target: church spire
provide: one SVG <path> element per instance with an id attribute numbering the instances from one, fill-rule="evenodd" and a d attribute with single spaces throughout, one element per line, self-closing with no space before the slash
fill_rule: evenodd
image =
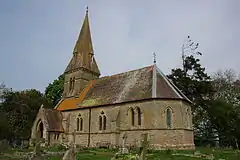
<path id="1" fill-rule="evenodd" d="M 86 8 L 86 11 L 84 20 L 77 40 L 75 46 L 73 50 L 73 54 L 71 59 L 65 70 L 65 75 L 64 86 L 63 97 L 67 97 L 76 96 L 82 91 L 84 90 L 88 83 L 92 80 L 98 79 L 100 75 L 100 72 L 94 56 L 93 44 L 92 43 L 91 34 L 88 15 L 89 15 L 88 8 Z"/>
<path id="2" fill-rule="evenodd" d="M 93 47 L 91 38 L 91 34 L 89 22 L 88 13 L 88 7 L 86 7 L 86 11 L 84 20 L 82 26 L 80 33 L 74 48 L 74 53 L 80 52 L 84 52 L 93 53 Z"/>
<path id="3" fill-rule="evenodd" d="M 80 33 L 76 42 L 73 52 L 73 57 L 70 62 L 65 71 L 66 72 L 70 72 L 74 70 L 75 71 L 81 68 L 84 68 L 97 75 L 100 75 L 100 72 L 94 57 L 94 53 L 93 46 L 92 42 L 91 35 L 89 20 L 88 15 L 89 15 L 88 6 L 86 9 L 85 17 L 81 28 Z"/>

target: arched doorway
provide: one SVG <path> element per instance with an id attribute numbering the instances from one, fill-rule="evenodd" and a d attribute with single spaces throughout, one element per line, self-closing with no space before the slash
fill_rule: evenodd
<path id="1" fill-rule="evenodd" d="M 38 125 L 37 126 L 37 134 L 36 138 L 38 139 L 43 138 L 43 133 L 44 127 L 42 121 L 39 121 Z"/>

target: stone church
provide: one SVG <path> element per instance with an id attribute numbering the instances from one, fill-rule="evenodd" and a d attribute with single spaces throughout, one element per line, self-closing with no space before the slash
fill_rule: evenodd
<path id="1" fill-rule="evenodd" d="M 41 107 L 33 124 L 30 142 L 38 138 L 43 138 L 48 145 L 57 143 L 66 144 L 75 143 L 76 145 L 88 147 L 116 147 L 121 146 L 123 142 L 123 137 L 126 146 L 131 147 L 137 146 L 142 139 L 142 134 L 147 133 L 150 146 L 156 149 L 164 149 L 168 148 L 175 149 L 194 149 L 193 130 L 192 124 L 191 103 L 189 99 L 165 76 L 155 64 L 134 70 L 110 76 L 100 77 L 100 71 L 94 56 L 94 52 L 89 23 L 88 12 L 87 10 L 80 33 L 73 51 L 72 57 L 64 72 L 65 78 L 62 98 L 56 106 L 52 109 L 48 109 Z"/>

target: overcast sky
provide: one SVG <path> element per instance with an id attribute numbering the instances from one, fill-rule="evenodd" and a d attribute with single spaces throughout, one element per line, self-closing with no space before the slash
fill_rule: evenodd
<path id="1" fill-rule="evenodd" d="M 200 50 L 203 54 L 201 59 L 203 64 L 206 68 L 208 73 L 212 73 L 220 69 L 231 68 L 240 73 L 240 0 L 200 0 L 196 1 L 190 0 L 99 0 L 41 0 L 36 1 L 30 0 L 0 0 L 0 82 L 4 82 L 9 87 L 18 90 L 33 88 L 44 91 L 45 87 L 62 73 L 70 60 L 75 42 L 80 30 L 85 13 L 85 6 L 89 5 L 90 24 L 96 59 L 103 76 L 110 75 L 150 65 L 154 62 L 152 53 L 156 51 L 157 59 L 157 65 L 165 74 L 169 73 L 171 69 L 180 66 L 181 48 L 184 39 L 190 34 L 193 40 L 200 43 Z"/>

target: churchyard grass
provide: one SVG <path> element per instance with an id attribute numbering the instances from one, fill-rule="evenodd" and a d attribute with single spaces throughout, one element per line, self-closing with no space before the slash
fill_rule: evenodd
<path id="1" fill-rule="evenodd" d="M 229 149 L 211 148 L 197 148 L 195 152 L 195 155 L 193 151 L 176 151 L 172 150 L 158 151 L 148 151 L 147 158 L 147 160 L 160 160 L 158 159 L 165 160 L 205 160 L 210 157 L 205 157 L 208 156 L 213 155 L 215 159 L 234 160 L 240 160 L 240 151 L 236 150 Z M 117 150 L 99 149 L 93 149 L 89 150 L 85 149 L 85 150 L 78 151 L 76 156 L 78 160 L 111 160 L 111 158 L 115 155 L 116 151 Z M 3 160 L 21 160 L 21 158 L 16 156 L 13 151 L 12 149 L 10 152 L 0 155 L 0 159 Z M 63 158 L 60 156 L 50 156 L 45 160 L 60 160 Z M 129 157 L 129 155 L 122 155 L 120 160 L 127 160 L 127 157 Z M 136 153 L 130 151 L 133 155 Z"/>

